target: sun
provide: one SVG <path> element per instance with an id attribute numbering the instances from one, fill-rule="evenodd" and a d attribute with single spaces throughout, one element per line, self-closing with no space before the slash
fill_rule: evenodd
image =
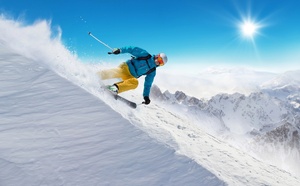
<path id="1" fill-rule="evenodd" d="M 241 26 L 241 30 L 244 36 L 249 37 L 253 37 L 257 31 L 257 27 L 258 28 L 256 24 L 252 22 L 248 21 L 244 22 Z"/>
<path id="2" fill-rule="evenodd" d="M 257 23 L 255 21 L 249 20 L 245 20 L 243 21 L 239 24 L 239 28 L 241 33 L 243 37 L 248 38 L 252 40 L 253 40 L 256 34 L 258 34 L 258 31 L 261 26 Z"/>

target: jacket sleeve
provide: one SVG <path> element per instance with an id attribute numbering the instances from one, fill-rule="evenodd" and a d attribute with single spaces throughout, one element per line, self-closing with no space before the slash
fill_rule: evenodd
<path id="1" fill-rule="evenodd" d="M 151 89 L 152 84 L 154 80 L 154 78 L 156 74 L 156 70 L 155 70 L 149 74 L 145 77 L 144 88 L 143 95 L 144 97 L 147 96 L 149 97 Z"/>
<path id="2" fill-rule="evenodd" d="M 143 57 L 149 55 L 149 53 L 145 50 L 141 48 L 132 46 L 126 46 L 128 47 L 124 47 L 120 48 L 122 54 L 123 53 L 129 53 L 134 56 L 137 57 Z"/>

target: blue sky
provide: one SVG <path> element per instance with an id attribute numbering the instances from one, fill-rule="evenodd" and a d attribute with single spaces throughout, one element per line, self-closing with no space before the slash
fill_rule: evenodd
<path id="1" fill-rule="evenodd" d="M 65 45 L 78 54 L 81 59 L 103 58 L 107 56 L 108 49 L 89 36 L 89 31 L 113 48 L 129 45 L 142 47 L 151 53 L 165 52 L 173 64 L 232 65 L 241 65 L 264 68 L 273 67 L 292 69 L 299 68 L 300 60 L 300 12 L 300 0 L 254 0 L 250 1 L 244 0 L 181 0 L 177 1 L 163 0 L 142 1 L 134 0 L 115 0 L 111 1 L 105 0 L 45 0 L 41 1 L 29 0 L 25 1 L 7 0 L 0 0 L 0 12 L 17 19 L 22 19 L 29 23 L 39 19 L 51 20 L 53 29 L 58 26 L 62 29 L 62 38 Z M 257 29 L 252 37 L 246 37 L 242 34 L 240 26 L 245 19 L 254 24 Z"/>

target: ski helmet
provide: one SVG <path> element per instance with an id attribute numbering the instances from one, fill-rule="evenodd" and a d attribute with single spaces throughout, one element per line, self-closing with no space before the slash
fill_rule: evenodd
<path id="1" fill-rule="evenodd" d="M 168 59 L 165 53 L 159 53 L 157 56 L 157 60 L 159 64 L 159 66 L 163 66 L 164 65 L 167 63 Z"/>

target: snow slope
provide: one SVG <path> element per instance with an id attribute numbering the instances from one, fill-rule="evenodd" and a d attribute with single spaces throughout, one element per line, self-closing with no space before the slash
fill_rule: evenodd
<path id="1" fill-rule="evenodd" d="M 60 185 L 83 185 L 87 186 L 102 185 L 226 185 L 206 169 L 192 160 L 175 152 L 175 150 L 168 147 L 151 138 L 145 133 L 135 127 L 99 99 L 60 77 L 42 65 L 18 55 L 4 51 L 1 47 L 0 56 L 0 114 L 1 118 L 0 125 L 0 186 L 9 186 Z"/>
<path id="2" fill-rule="evenodd" d="M 149 106 L 139 105 L 136 110 L 129 109 L 121 103 L 108 98 L 99 88 L 99 83 L 94 73 L 102 67 L 83 64 L 69 51 L 62 45 L 59 37 L 53 37 L 48 23 L 44 21 L 25 26 L 19 23 L 2 17 L 0 21 L 1 91 L 0 152 L 0 162 L 5 171 L 1 172 L 1 184 L 8 185 L 17 185 L 21 182 L 26 185 L 97 185 L 159 185 L 296 185 L 300 185 L 300 180 L 289 173 L 276 167 L 260 161 L 240 150 L 207 133 L 192 119 L 176 114 L 154 100 Z M 133 100 L 142 101 L 139 90 L 129 92 L 123 95 Z M 21 36 L 25 39 L 19 40 L 14 36 Z M 205 122 L 200 119 L 198 123 Z"/>

